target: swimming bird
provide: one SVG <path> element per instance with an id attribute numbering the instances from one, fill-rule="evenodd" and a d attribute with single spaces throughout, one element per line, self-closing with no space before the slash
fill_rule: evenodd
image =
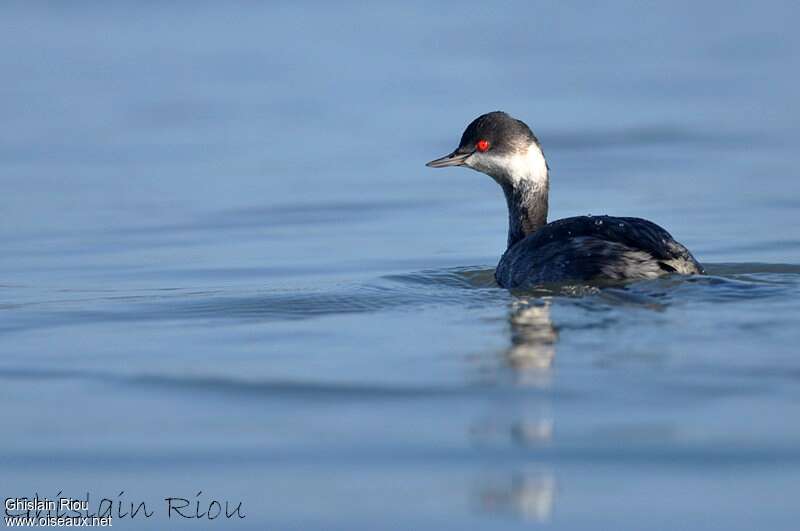
<path id="1" fill-rule="evenodd" d="M 462 166 L 487 174 L 501 186 L 507 202 L 509 221 L 507 247 L 495 270 L 495 278 L 500 286 L 510 289 L 523 289 L 550 283 L 625 281 L 655 278 L 667 274 L 703 274 L 703 269 L 688 250 L 661 227 L 650 221 L 634 217 L 588 216 L 571 217 L 548 223 L 549 168 L 538 140 L 526 123 L 500 111 L 479 116 L 467 126 L 456 149 L 446 156 L 430 161 L 425 165 L 435 168 Z"/>

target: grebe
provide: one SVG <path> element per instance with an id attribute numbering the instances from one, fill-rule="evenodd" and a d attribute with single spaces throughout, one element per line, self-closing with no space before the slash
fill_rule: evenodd
<path id="1" fill-rule="evenodd" d="M 549 183 L 549 169 L 537 138 L 526 124 L 503 112 L 498 111 L 478 116 L 464 131 L 458 148 L 450 154 L 426 163 L 430 167 L 464 166 L 489 175 L 501 186 L 506 198 L 509 216 L 507 248 L 494 271 L 499 286 L 510 289 L 528 288 L 542 284 L 580 281 L 624 281 L 655 278 L 667 274 L 703 274 L 703 269 L 688 250 L 661 227 L 647 220 L 629 217 L 593 216 L 578 216 L 547 223 Z"/>

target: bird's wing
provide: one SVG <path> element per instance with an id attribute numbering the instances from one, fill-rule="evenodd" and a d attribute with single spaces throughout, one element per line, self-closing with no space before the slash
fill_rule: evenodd
<path id="1" fill-rule="evenodd" d="M 665 230 L 654 223 L 640 218 L 601 216 L 580 216 L 555 221 L 539 229 L 506 251 L 497 269 L 497 281 L 503 285 L 531 285 L 545 279 L 549 281 L 570 280 L 649 278 L 670 272 L 689 273 L 702 273 L 702 268 L 687 249 L 679 243 Z"/>
<path id="2" fill-rule="evenodd" d="M 572 238 L 589 237 L 621 244 L 630 248 L 646 252 L 657 259 L 690 258 L 691 254 L 664 229 L 654 223 L 644 219 L 631 217 L 593 216 L 578 216 L 555 221 L 546 225 L 525 239 L 527 246 L 539 247 L 554 241 L 565 241 Z"/>

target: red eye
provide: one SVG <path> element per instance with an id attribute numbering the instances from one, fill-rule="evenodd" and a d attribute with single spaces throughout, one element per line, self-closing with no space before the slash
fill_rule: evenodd
<path id="1" fill-rule="evenodd" d="M 484 139 L 480 139 L 476 144 L 476 149 L 481 152 L 487 152 L 490 147 L 490 142 Z"/>

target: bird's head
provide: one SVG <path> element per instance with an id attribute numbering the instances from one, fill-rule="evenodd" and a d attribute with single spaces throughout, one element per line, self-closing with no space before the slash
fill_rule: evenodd
<path id="1" fill-rule="evenodd" d="M 464 166 L 489 175 L 502 185 L 508 184 L 514 186 L 522 180 L 547 181 L 547 165 L 537 138 L 525 123 L 512 117 L 505 112 L 497 111 L 479 116 L 468 125 L 462 136 L 458 147 L 452 153 L 429 162 L 425 166 L 436 168 L 452 166 Z"/>

